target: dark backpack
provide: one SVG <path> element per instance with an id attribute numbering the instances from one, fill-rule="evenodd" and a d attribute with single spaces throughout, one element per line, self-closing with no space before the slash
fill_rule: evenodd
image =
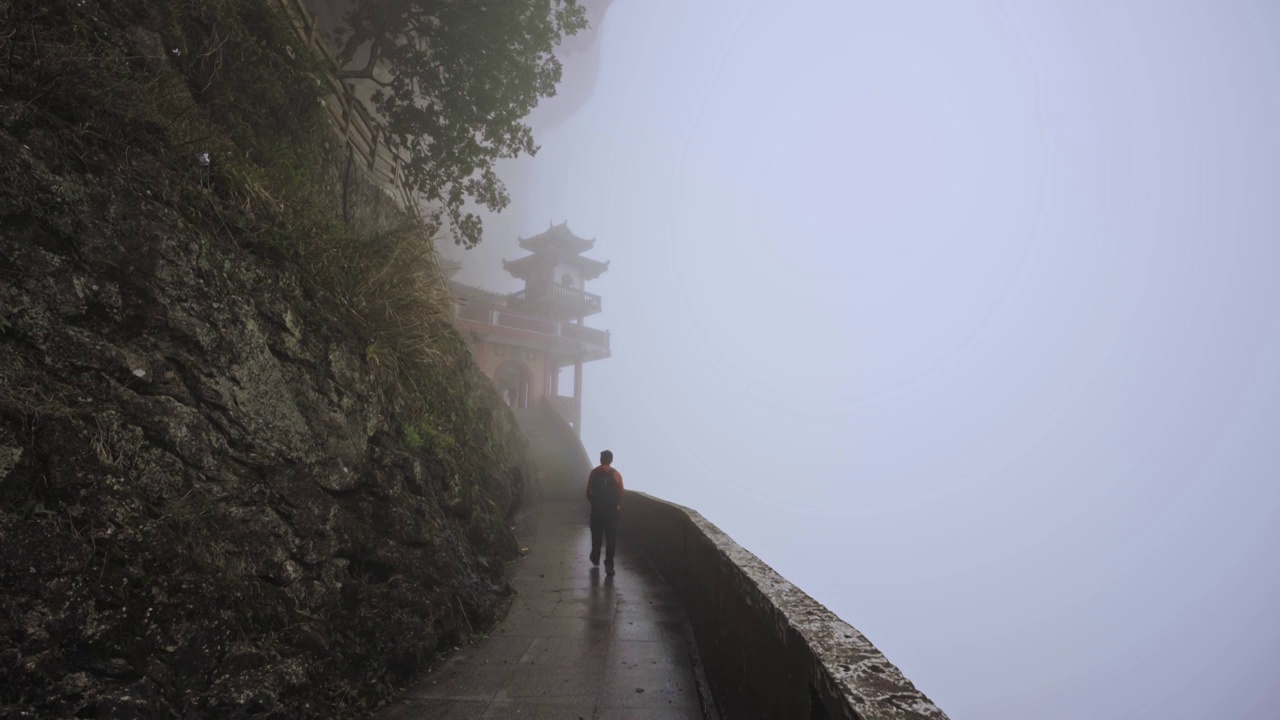
<path id="1" fill-rule="evenodd" d="M 593 508 L 605 509 L 616 507 L 620 501 L 620 496 L 615 478 L 615 472 L 611 469 L 596 468 L 592 472 L 590 481 L 592 490 L 591 503 Z"/>

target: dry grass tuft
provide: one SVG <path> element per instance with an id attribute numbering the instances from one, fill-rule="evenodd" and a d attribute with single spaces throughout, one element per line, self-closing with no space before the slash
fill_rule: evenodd
<path id="1" fill-rule="evenodd" d="M 452 303 L 436 258 L 431 230 L 413 218 L 399 217 L 386 222 L 360 221 L 339 232 L 330 234 L 309 252 L 308 270 L 317 276 L 320 285 L 331 290 L 342 306 L 364 331 L 367 342 L 366 353 L 371 362 L 404 385 L 412 386 L 414 377 L 442 360 L 441 339 L 448 326 Z"/>

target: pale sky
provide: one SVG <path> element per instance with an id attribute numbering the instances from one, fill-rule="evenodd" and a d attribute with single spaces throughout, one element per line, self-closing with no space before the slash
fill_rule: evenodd
<path id="1" fill-rule="evenodd" d="M 465 255 L 462 280 L 506 290 L 498 259 L 518 257 L 513 240 L 566 219 L 613 266 L 587 290 L 603 294 L 606 310 L 587 324 L 612 330 L 613 358 L 586 366 L 584 439 L 590 454 L 611 447 L 630 487 L 693 507 L 862 632 L 955 720 L 1271 719 L 1280 708 L 1280 2 L 792 2 L 616 0 L 601 25 L 596 93 L 564 124 L 542 134 L 538 158 L 505 166 L 517 203 L 490 225 L 484 246 Z"/>

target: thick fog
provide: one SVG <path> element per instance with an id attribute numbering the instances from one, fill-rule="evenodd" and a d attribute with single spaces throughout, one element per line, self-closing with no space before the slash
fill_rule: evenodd
<path id="1" fill-rule="evenodd" d="M 504 167 L 518 201 L 490 226 L 484 246 L 465 254 L 461 279 L 505 291 L 519 286 L 501 275 L 499 259 L 521 256 L 513 240 L 566 220 L 612 268 L 586 289 L 604 295 L 605 311 L 587 322 L 612 331 L 613 358 L 586 366 L 583 440 L 590 452 L 611 448 L 630 488 L 689 505 L 866 634 L 929 696 L 957 720 L 1280 718 L 1280 4 L 1264 1 L 911 3 L 616 0 L 601 19 L 588 62 L 595 87 L 572 113 L 539 130 L 540 155 Z"/>

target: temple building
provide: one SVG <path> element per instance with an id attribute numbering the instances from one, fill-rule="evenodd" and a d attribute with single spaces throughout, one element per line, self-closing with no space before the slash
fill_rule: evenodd
<path id="1" fill-rule="evenodd" d="M 585 326 L 585 318 L 601 311 L 601 296 L 586 291 L 585 284 L 608 270 L 608 263 L 583 256 L 596 242 L 575 236 L 563 222 L 534 237 L 519 240 L 519 246 L 531 254 L 503 263 L 505 270 L 525 283 L 523 289 L 510 294 L 494 293 L 450 280 L 455 302 L 455 322 L 469 338 L 473 355 L 483 371 L 492 379 L 509 406 L 518 409 L 533 408 L 544 401 L 554 408 L 575 431 L 581 435 L 583 363 L 610 357 L 610 333 Z M 562 370 L 572 367 L 572 387 L 562 387 Z"/>

